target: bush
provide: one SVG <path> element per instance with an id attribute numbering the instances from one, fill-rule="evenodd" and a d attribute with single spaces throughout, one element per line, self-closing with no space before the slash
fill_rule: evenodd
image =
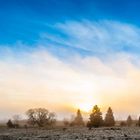
<path id="1" fill-rule="evenodd" d="M 121 128 L 122 127 L 126 126 L 126 122 L 125 121 L 121 121 L 120 124 Z"/>
<path id="2" fill-rule="evenodd" d="M 69 126 L 70 124 L 70 122 L 66 119 L 64 118 L 63 122 L 64 126 Z"/>

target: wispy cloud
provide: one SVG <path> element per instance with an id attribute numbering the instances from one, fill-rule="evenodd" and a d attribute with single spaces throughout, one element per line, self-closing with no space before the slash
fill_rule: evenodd
<path id="1" fill-rule="evenodd" d="M 52 27 L 64 33 L 68 37 L 63 37 L 61 36 L 57 37 L 54 35 L 44 35 L 51 41 L 46 45 L 42 45 L 41 41 L 35 46 L 37 47 L 26 46 L 21 43 L 18 43 L 13 46 L 1 46 L 2 55 L 0 61 L 0 106 L 1 114 L 11 114 L 17 112 L 25 112 L 29 107 L 41 106 L 52 109 L 60 115 L 64 115 L 66 111 L 70 113 L 73 109 L 87 105 L 91 106 L 97 103 L 102 106 L 103 111 L 108 106 L 112 106 L 117 115 L 123 112 L 128 113 L 134 113 L 138 114 L 139 98 L 140 84 L 140 71 L 139 64 L 135 63 L 136 59 L 135 57 L 140 57 L 129 50 L 139 50 L 139 36 L 140 32 L 138 27 L 122 23 L 112 21 L 92 22 L 87 21 L 79 22 L 71 21 L 69 22 L 56 24 L 56 25 Z M 78 48 L 92 52 L 95 52 L 95 54 L 83 57 L 80 52 L 77 52 L 72 56 L 70 51 L 63 51 L 68 49 L 67 46 L 75 48 Z M 66 53 L 64 58 L 58 57 L 57 52 L 58 48 L 61 53 Z M 50 44 L 56 48 L 55 53 L 49 51 Z M 102 58 L 100 54 L 104 54 Z M 20 47 L 20 52 L 18 48 L 18 47 Z"/>
<path id="2" fill-rule="evenodd" d="M 89 51 L 93 53 L 105 53 L 123 52 L 127 52 L 132 53 L 130 52 L 137 53 L 140 49 L 140 28 L 133 25 L 119 22 L 115 21 L 111 21 L 107 20 L 94 22 L 90 21 L 86 21 L 85 20 L 81 21 L 68 21 L 64 23 L 59 23 L 54 26 L 55 29 L 59 32 L 63 33 L 63 36 L 57 36 L 49 34 L 44 35 L 44 37 L 50 40 L 54 43 L 58 44 L 62 46 L 69 46 L 85 50 L 85 51 Z"/>

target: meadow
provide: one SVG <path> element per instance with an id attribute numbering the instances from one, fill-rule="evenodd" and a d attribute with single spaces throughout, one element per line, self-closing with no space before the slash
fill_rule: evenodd
<path id="1" fill-rule="evenodd" d="M 90 131 L 88 128 L 84 127 L 68 127 L 64 129 L 63 127 L 58 127 L 60 128 L 44 129 L 32 128 L 26 129 L 22 128 L 18 129 L 14 129 L 2 128 L 0 130 L 0 140 L 140 140 L 140 128 L 138 127 L 108 127 L 92 128 Z"/>

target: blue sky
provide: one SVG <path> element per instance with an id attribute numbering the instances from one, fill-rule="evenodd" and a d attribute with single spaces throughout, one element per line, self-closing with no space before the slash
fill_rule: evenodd
<path id="1" fill-rule="evenodd" d="M 57 112 L 60 119 L 80 107 L 85 114 L 91 109 L 94 104 L 99 104 L 104 112 L 108 106 L 112 106 L 114 111 L 119 119 L 130 113 L 135 116 L 139 114 L 139 110 L 138 106 L 140 106 L 139 98 L 140 84 L 140 27 L 140 19 L 139 15 L 140 11 L 140 0 L 54 0 L 0 0 L 0 97 L 0 120 L 6 116 L 10 117 L 16 113 L 24 113 L 27 109 L 40 106 L 49 108 L 55 112 Z"/>
<path id="2" fill-rule="evenodd" d="M 36 43 L 40 36 L 40 33 L 47 32 L 52 33 L 52 30 L 47 26 L 57 23 L 73 20 L 80 21 L 84 19 L 86 19 L 92 21 L 96 21 L 105 19 L 119 21 L 133 24 L 139 27 L 140 23 L 139 15 L 140 11 L 140 2 L 137 0 L 87 0 L 89 1 L 83 0 L 44 0 L 7 0 L 0 0 L 0 21 L 1 19 L 0 26 L 0 44 L 12 44 L 18 41 L 21 41 L 28 44 L 32 44 Z"/>
<path id="3" fill-rule="evenodd" d="M 139 14 L 140 12 L 139 5 L 140 7 L 140 2 L 137 0 L 130 1 L 132 0 L 88 0 L 88 2 L 85 0 L 60 0 L 62 1 L 54 0 L 11 0 L 0 0 L 0 20 L 1 18 L 0 27 L 0 43 L 3 47 L 4 45 L 8 45 L 12 48 L 15 43 L 19 42 L 23 44 L 28 45 L 28 48 L 35 48 L 38 43 L 43 45 L 50 51 L 54 53 L 59 56 L 66 54 L 61 53 L 61 49 L 72 53 L 77 52 L 82 55 L 95 55 L 99 52 L 82 49 L 84 48 L 75 47 L 75 44 L 71 45 L 71 46 L 53 41 L 49 38 L 44 38 L 44 34 L 48 34 L 56 38 L 58 37 L 68 42 L 72 39 L 67 33 L 56 27 L 57 24 L 64 24 L 70 22 L 78 22 L 79 25 L 86 21 L 91 22 L 101 22 L 105 20 L 112 22 L 119 22 L 122 24 L 129 24 L 135 26 L 139 28 L 140 24 Z M 133 48 L 124 44 L 124 45 L 120 51 L 124 51 L 132 53 L 139 52 L 139 48 Z M 113 29 L 110 29 L 109 33 L 112 34 L 111 31 Z M 58 47 L 54 46 L 55 43 Z M 104 24 L 100 26 L 105 26 Z"/>

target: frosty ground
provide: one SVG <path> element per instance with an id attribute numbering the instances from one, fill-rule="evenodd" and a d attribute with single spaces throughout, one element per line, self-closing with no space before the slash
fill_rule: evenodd
<path id="1" fill-rule="evenodd" d="M 91 129 L 93 130 L 88 130 L 88 128 L 74 128 L 70 127 L 72 128 L 62 128 L 44 129 L 30 129 L 32 128 L 26 129 L 21 128 L 19 129 L 13 129 L 1 128 L 0 131 L 0 140 L 140 140 L 140 128 L 138 127 L 112 127 L 106 128 L 108 127 L 96 128 Z"/>

